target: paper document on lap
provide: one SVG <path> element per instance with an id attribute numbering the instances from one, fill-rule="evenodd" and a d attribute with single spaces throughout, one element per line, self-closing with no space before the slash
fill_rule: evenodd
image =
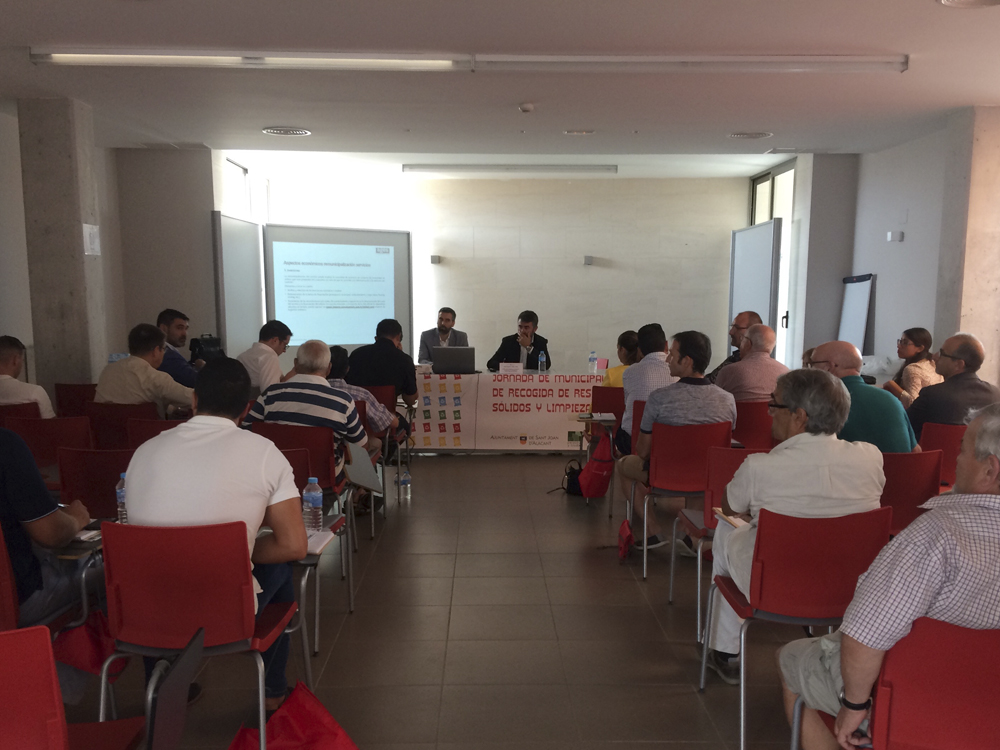
<path id="1" fill-rule="evenodd" d="M 716 517 L 728 523 L 735 528 L 737 528 L 749 525 L 743 518 L 729 516 L 724 513 L 721 507 L 714 507 L 713 511 Z"/>

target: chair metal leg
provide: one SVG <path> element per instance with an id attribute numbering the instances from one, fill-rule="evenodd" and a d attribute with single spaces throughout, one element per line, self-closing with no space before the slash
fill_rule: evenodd
<path id="1" fill-rule="evenodd" d="M 266 716 L 265 693 L 265 670 L 261 654 L 256 651 L 250 652 L 257 666 L 258 682 L 258 710 L 259 732 L 259 746 L 260 750 L 266 750 Z"/>
<path id="2" fill-rule="evenodd" d="M 98 721 L 102 722 L 106 721 L 107 709 L 110 702 L 112 713 L 112 718 L 117 718 L 117 710 L 114 704 L 114 699 L 112 689 L 109 680 L 109 670 L 112 663 L 121 658 L 126 658 L 130 655 L 117 652 L 110 655 L 104 662 L 101 669 L 100 676 L 99 711 Z"/>
<path id="3" fill-rule="evenodd" d="M 356 517 L 354 511 L 353 492 L 348 497 L 346 506 L 348 511 L 349 540 L 353 545 L 353 550 L 356 554 L 358 550 L 358 542 L 356 524 Z"/>
<path id="4" fill-rule="evenodd" d="M 376 513 L 375 509 L 374 494 L 371 494 L 371 501 L 369 510 L 370 518 L 370 539 L 375 539 L 375 517 Z M 388 502 L 386 498 L 383 498 L 383 509 Z"/>
<path id="5" fill-rule="evenodd" d="M 704 536 L 698 539 L 696 551 L 697 555 L 696 603 L 696 638 L 699 643 L 702 637 L 702 600 L 701 593 L 703 566 L 703 550 Z"/>
<path id="6" fill-rule="evenodd" d="M 347 573 L 348 593 L 349 613 L 353 613 L 354 609 L 354 602 L 355 594 L 354 587 L 353 564 L 353 559 L 349 552 L 346 556 L 347 562 Z M 348 529 L 348 534 L 351 534 L 350 529 Z"/>
<path id="7" fill-rule="evenodd" d="M 320 637 L 320 569 L 318 563 L 314 572 L 314 631 L 313 638 L 314 644 L 313 651 L 313 655 L 318 655 L 320 647 L 319 645 Z"/>
<path id="8" fill-rule="evenodd" d="M 644 499 L 643 533 L 642 547 L 643 551 L 643 580 L 647 579 L 648 542 L 648 525 L 649 503 L 650 495 L 646 495 Z"/>
<path id="9" fill-rule="evenodd" d="M 712 620 L 714 605 L 714 595 L 717 588 L 713 581 L 709 588 L 703 641 L 699 688 L 699 692 L 704 692 L 706 679 L 707 661 L 712 625 Z"/>
<path id="10" fill-rule="evenodd" d="M 672 605 L 673 601 L 674 580 L 676 559 L 677 537 L 677 529 L 679 521 L 679 516 L 674 519 L 672 527 L 670 565 L 668 596 L 668 604 Z"/>
<path id="11" fill-rule="evenodd" d="M 613 506 L 616 483 L 617 475 L 617 462 L 614 458 L 614 449 L 612 449 L 612 468 L 611 481 L 609 487 L 608 507 L 609 511 L 608 515 L 609 519 L 613 518 Z"/>
<path id="12" fill-rule="evenodd" d="M 747 737 L 746 676 L 746 660 L 747 656 L 746 641 L 746 634 L 752 619 L 748 618 L 742 622 L 740 633 L 740 652 L 739 656 L 740 674 L 740 750 L 747 750 Z"/>
<path id="13" fill-rule="evenodd" d="M 804 703 L 802 696 L 798 696 L 795 703 L 793 711 L 793 717 L 791 731 L 791 742 L 790 746 L 791 750 L 798 750 L 801 733 L 801 726 L 802 714 Z"/>

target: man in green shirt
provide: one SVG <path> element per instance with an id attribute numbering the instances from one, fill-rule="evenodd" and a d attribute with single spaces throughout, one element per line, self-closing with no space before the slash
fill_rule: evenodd
<path id="1" fill-rule="evenodd" d="M 911 425 L 899 400 L 883 389 L 865 384 L 860 376 L 862 358 L 856 347 L 846 341 L 831 341 L 817 347 L 813 355 L 812 366 L 839 377 L 851 396 L 851 407 L 847 422 L 838 434 L 839 439 L 855 442 L 867 442 L 873 444 L 884 453 L 902 453 L 920 450 Z"/>

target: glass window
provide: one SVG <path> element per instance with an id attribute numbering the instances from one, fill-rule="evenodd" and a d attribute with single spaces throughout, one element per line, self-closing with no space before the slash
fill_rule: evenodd
<path id="1" fill-rule="evenodd" d="M 768 221 L 772 218 L 771 211 L 771 178 L 769 174 L 753 184 L 753 207 L 752 224 L 754 225 Z"/>

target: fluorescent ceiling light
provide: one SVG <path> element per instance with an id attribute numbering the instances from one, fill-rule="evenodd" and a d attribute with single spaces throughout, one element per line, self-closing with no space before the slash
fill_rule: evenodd
<path id="1" fill-rule="evenodd" d="M 594 165 L 580 164 L 574 165 L 566 164 L 562 165 L 528 164 L 402 164 L 403 173 L 557 173 L 573 173 L 577 174 L 592 173 L 618 174 L 618 165 Z"/>
<path id="2" fill-rule="evenodd" d="M 882 56 L 844 55 L 777 55 L 715 56 L 688 55 L 682 56 L 538 56 L 516 55 L 476 55 L 473 62 L 476 70 L 559 72 L 604 72 L 655 73 L 678 72 L 757 73 L 780 72 L 904 72 L 908 66 L 908 55 Z"/>

